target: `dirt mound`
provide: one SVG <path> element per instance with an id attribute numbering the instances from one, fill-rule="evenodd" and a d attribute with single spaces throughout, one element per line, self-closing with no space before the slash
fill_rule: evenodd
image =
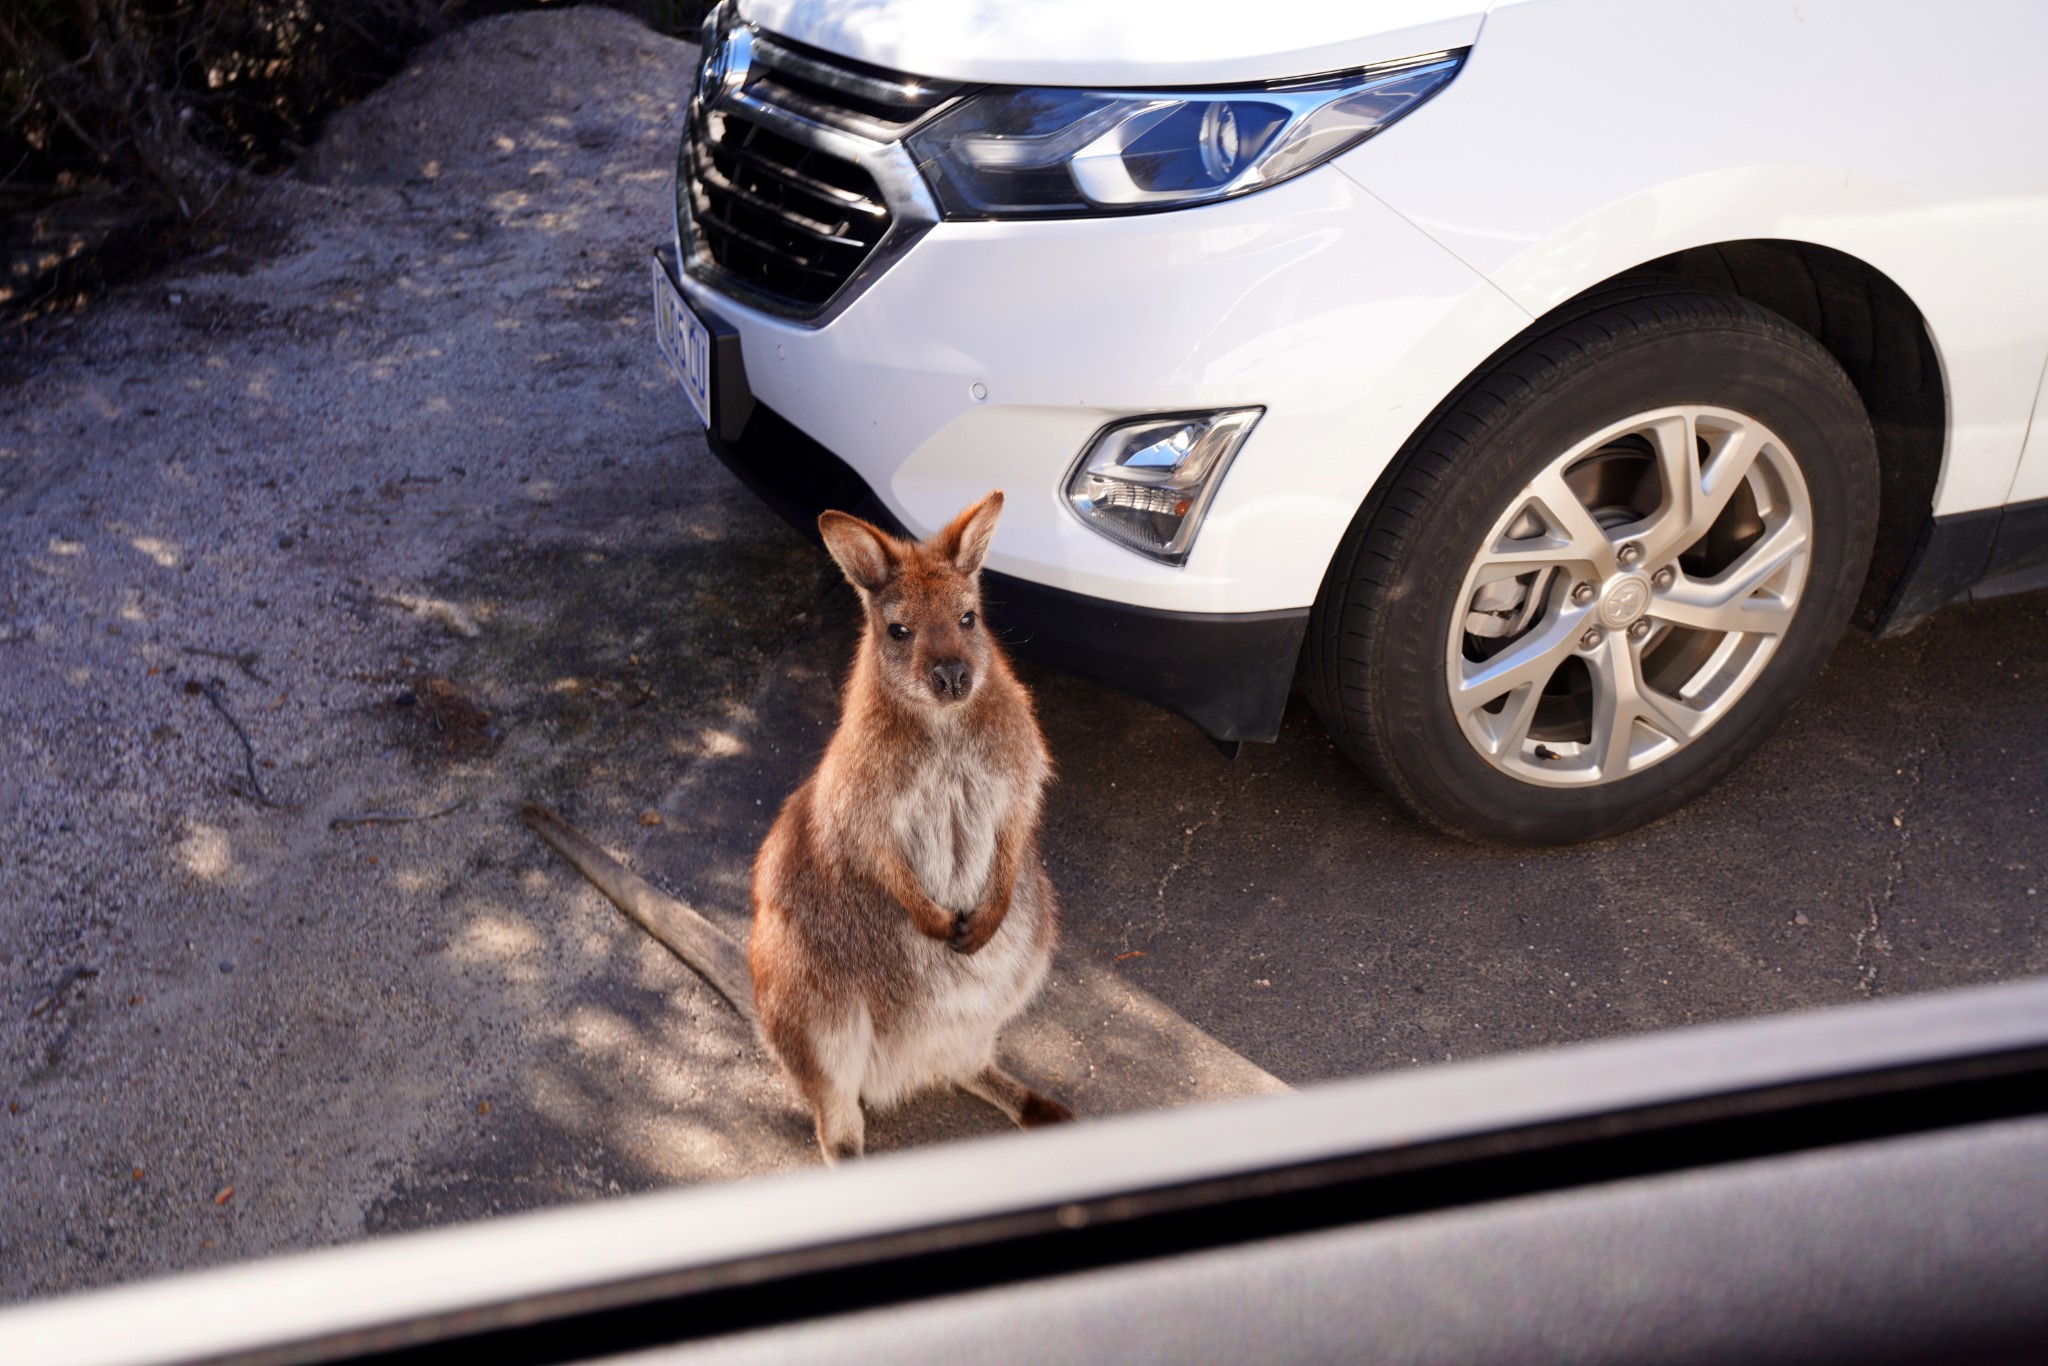
<path id="1" fill-rule="evenodd" d="M 673 94 L 686 89 L 695 48 L 655 34 L 636 19 L 611 9 L 591 7 L 556 12 L 512 14 L 480 21 L 431 43 L 400 76 L 357 106 L 333 117 L 322 139 L 299 163 L 299 175 L 325 184 L 401 184 L 467 174 L 511 183 L 552 170 L 566 151 L 595 152 L 669 128 L 677 102 Z"/>

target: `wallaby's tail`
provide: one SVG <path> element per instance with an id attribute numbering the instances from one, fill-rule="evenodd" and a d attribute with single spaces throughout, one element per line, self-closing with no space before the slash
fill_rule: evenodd
<path id="1" fill-rule="evenodd" d="M 756 1021 L 751 973 L 745 948 L 692 908 L 671 897 L 616 861 L 552 810 L 530 802 L 522 810 L 522 821 L 574 866 L 609 899 L 721 993 L 750 1023 Z"/>

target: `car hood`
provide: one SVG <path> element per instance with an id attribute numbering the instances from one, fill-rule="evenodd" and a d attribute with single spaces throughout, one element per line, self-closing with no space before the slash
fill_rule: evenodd
<path id="1" fill-rule="evenodd" d="M 1470 45 L 1479 31 L 1487 0 L 1279 0 L 1252 7 L 1239 0 L 804 0 L 738 0 L 741 16 L 765 29 L 836 54 L 911 74 L 965 82 L 1115 87 L 1226 84 L 1309 76 Z"/>

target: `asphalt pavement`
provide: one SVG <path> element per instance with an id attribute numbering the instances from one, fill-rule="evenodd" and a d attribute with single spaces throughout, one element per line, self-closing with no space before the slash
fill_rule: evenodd
<path id="1" fill-rule="evenodd" d="M 2048 718 L 2048 593 L 1951 608 L 1899 640 L 1845 635 L 1817 686 L 1752 760 L 1698 802 L 1636 833 L 1569 849 L 1480 848 L 1423 828 L 1365 783 L 1328 741 L 1302 697 L 1292 702 L 1279 741 L 1226 762 L 1191 728 L 1136 703 L 1070 679 L 1032 674 L 1061 776 L 1052 798 L 1048 850 L 1076 952 L 1101 956 L 1215 1037 L 1291 1084 L 1615 1034 L 2048 972 Z"/>

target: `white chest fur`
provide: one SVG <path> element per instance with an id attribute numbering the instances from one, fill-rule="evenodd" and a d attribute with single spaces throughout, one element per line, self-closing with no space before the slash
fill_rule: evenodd
<path id="1" fill-rule="evenodd" d="M 999 831 L 1011 816 L 1018 797 L 1015 779 L 997 774 L 981 755 L 949 750 L 923 765 L 897 795 L 891 811 L 891 827 L 903 856 L 930 898 L 951 910 L 969 910 L 982 898 L 993 863 Z"/>

